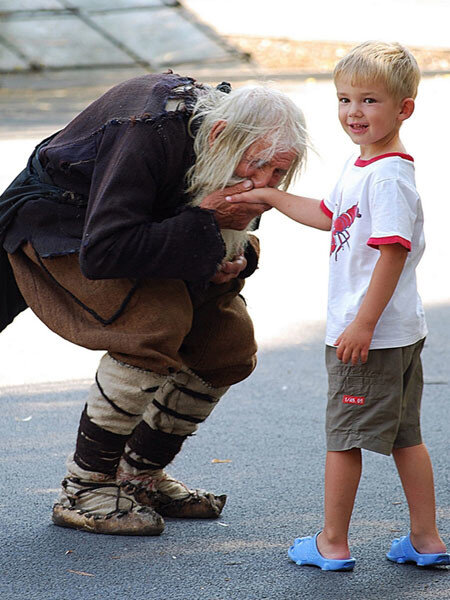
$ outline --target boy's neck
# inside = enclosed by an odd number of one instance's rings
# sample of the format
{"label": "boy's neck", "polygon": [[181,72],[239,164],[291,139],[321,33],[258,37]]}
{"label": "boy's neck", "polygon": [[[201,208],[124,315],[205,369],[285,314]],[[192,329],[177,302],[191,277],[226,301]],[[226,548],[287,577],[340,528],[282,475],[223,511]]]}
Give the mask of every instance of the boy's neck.
{"label": "boy's neck", "polygon": [[398,132],[389,139],[382,140],[373,144],[365,146],[364,145],[360,146],[360,158],[364,160],[369,160],[378,156],[391,153],[400,153],[407,154],[406,149],[401,140]]}

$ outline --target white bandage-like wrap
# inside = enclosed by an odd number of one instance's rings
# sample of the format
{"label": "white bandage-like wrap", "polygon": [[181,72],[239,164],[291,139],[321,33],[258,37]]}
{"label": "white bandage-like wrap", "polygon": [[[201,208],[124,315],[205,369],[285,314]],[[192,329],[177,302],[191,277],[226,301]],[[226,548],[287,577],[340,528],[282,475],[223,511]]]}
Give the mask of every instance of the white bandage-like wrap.
{"label": "white bandage-like wrap", "polygon": [[91,479],[98,480],[97,476],[105,475],[114,478],[118,464],[126,443],[130,436],[141,421],[146,407],[153,399],[155,391],[165,382],[165,377],[153,372],[123,364],[106,354],[100,361],[95,383],[91,387],[87,403],[81,416],[73,462],[84,470],[91,473]]}
{"label": "white bandage-like wrap", "polygon": [[228,387],[215,388],[211,386],[190,370],[186,368],[167,378],[165,382],[155,392],[153,401],[147,406],[142,419],[153,429],[180,436],[190,435],[198,429],[198,425],[208,417],[226,391]]}
{"label": "white bandage-like wrap", "polygon": [[91,387],[87,402],[87,415],[92,422],[107,431],[123,435],[129,435],[141,420],[146,407],[152,400],[156,389],[164,383],[166,377],[150,371],[127,365],[118,361],[107,354],[101,359],[96,376],[96,381]]}
{"label": "white bandage-like wrap", "polygon": [[185,369],[167,378],[154,394],[154,398],[145,411],[143,419],[128,442],[117,471],[117,482],[131,482],[145,490],[153,502],[162,495],[167,499],[174,500],[191,497],[195,492],[166,473],[163,468],[172,461],[187,436],[195,432],[199,424],[205,420],[215,407],[223,394],[227,391],[228,387],[216,388],[209,385],[189,369]]}

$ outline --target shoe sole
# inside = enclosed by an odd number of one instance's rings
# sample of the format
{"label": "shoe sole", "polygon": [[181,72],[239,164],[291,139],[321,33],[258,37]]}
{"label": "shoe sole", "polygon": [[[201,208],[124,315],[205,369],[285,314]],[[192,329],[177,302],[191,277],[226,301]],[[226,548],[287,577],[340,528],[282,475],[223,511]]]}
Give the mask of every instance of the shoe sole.
{"label": "shoe sole", "polygon": [[163,517],[189,519],[215,519],[219,517],[226,502],[227,495],[215,496],[212,494],[204,494],[196,492],[185,498],[175,500],[171,500],[166,496],[157,493],[153,494],[148,494],[145,490],[134,494],[134,496],[137,502],[144,506],[148,506]]}
{"label": "shoe sole", "polygon": [[327,564],[325,561],[321,564],[313,562],[305,561],[301,560],[297,560],[290,555],[289,556],[294,563],[299,566],[312,566],[317,567],[324,571],[352,571],[355,566],[355,562],[350,562],[347,564],[342,564],[341,566],[337,567],[333,565]]}
{"label": "shoe sole", "polygon": [[56,504],[53,509],[52,516],[53,523],[58,526],[100,534],[139,536],[154,536],[159,535],[163,532],[165,525],[163,519],[150,509],[143,508],[138,511],[123,514],[119,513],[108,517],[84,513],[76,509],[71,509],[64,507],[60,504]]}
{"label": "shoe sole", "polygon": [[406,557],[393,557],[386,555],[387,559],[394,563],[401,564],[414,564],[420,567],[440,566],[445,565],[449,565],[450,562],[447,556],[438,557],[429,562],[426,561],[426,559],[417,559]]}

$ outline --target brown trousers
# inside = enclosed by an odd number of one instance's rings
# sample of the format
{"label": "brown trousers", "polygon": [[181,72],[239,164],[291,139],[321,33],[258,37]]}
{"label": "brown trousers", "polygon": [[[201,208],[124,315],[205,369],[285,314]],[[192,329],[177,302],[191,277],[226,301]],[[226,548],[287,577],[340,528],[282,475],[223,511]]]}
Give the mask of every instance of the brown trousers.
{"label": "brown trousers", "polygon": [[137,283],[126,279],[90,280],[81,275],[77,254],[44,259],[38,258],[30,243],[9,257],[17,283],[29,307],[55,333],[76,344],[89,349],[108,351],[116,360],[165,375],[186,365],[214,387],[228,386],[245,379],[256,366],[256,345],[252,323],[240,293],[244,283],[240,278],[221,285],[211,285],[200,299],[193,301],[183,280],[167,279],[147,279]]}

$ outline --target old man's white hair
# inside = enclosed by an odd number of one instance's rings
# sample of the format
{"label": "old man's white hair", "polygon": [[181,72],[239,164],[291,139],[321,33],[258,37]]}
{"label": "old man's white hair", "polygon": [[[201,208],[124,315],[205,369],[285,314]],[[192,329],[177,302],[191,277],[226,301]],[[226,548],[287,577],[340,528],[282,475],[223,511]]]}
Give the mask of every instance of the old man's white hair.
{"label": "old man's white hair", "polygon": [[[266,85],[244,86],[228,94],[215,90],[211,90],[197,101],[190,123],[191,130],[199,126],[195,136],[194,149],[197,161],[187,174],[188,192],[193,196],[192,205],[199,205],[206,196],[215,191],[242,181],[234,176],[235,171],[246,150],[256,141],[262,140],[266,142],[264,149],[254,158],[265,162],[269,161],[279,152],[293,151],[296,156],[279,186],[285,191],[293,179],[302,169],[306,161],[307,149],[310,145],[303,114],[299,107],[285,94]],[[221,230],[227,249],[225,260],[229,260],[244,250],[248,232],[232,230]],[[211,145],[209,138],[213,125],[219,121],[226,121],[226,126]]]}

